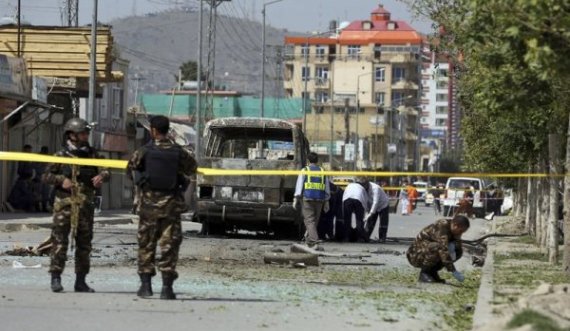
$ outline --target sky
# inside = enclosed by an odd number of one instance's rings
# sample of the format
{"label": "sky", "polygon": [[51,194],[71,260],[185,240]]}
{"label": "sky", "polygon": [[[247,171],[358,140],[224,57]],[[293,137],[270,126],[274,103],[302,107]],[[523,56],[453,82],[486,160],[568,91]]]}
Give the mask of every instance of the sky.
{"label": "sky", "polygon": [[[266,17],[267,24],[292,31],[301,32],[327,31],[330,20],[349,21],[367,18],[371,10],[379,4],[379,0],[285,0],[267,6]],[[199,4],[198,0],[99,0],[99,21],[106,23],[115,19],[134,15],[143,15],[186,6],[195,7]],[[22,18],[34,25],[61,25],[61,8],[66,0],[21,0],[22,6]],[[219,5],[219,13],[234,16],[252,18],[261,22],[261,13],[262,5],[270,0],[232,0]],[[418,31],[426,33],[431,32],[431,24],[426,20],[415,18],[406,5],[396,0],[385,0],[380,2],[392,13],[392,19],[408,21]],[[79,0],[79,25],[90,24],[92,18],[93,0]],[[0,0],[0,17],[15,15],[18,1],[14,0]]]}

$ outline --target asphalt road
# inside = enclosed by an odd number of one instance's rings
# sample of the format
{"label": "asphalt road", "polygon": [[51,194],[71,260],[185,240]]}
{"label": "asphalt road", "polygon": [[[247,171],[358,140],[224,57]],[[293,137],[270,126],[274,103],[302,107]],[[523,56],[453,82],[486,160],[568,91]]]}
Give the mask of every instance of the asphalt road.
{"label": "asphalt road", "polygon": [[[406,244],[390,243],[353,244],[323,243],[326,252],[346,252],[368,255],[360,259],[322,258],[321,266],[298,269],[287,266],[263,265],[261,258],[265,251],[287,251],[291,242],[251,235],[242,235],[236,238],[198,238],[195,233],[199,225],[191,223],[183,223],[187,235],[181,248],[180,279],[174,284],[179,301],[159,301],[160,277],[153,279],[155,294],[151,299],[140,299],[135,295],[139,282],[136,272],[136,225],[96,226],[94,242],[93,265],[88,281],[97,292],[93,294],[73,293],[73,261],[68,261],[68,268],[63,276],[64,293],[54,294],[49,290],[48,257],[0,256],[0,316],[2,330],[188,330],[244,330],[261,329],[284,330],[316,330],[376,329],[387,326],[392,330],[440,330],[442,307],[415,300],[413,293],[418,290],[444,294],[452,291],[450,285],[428,285],[415,283],[416,271],[408,265],[404,253],[407,248]],[[409,216],[391,215],[388,237],[413,237],[422,228],[437,219],[432,208],[419,207],[415,214]],[[0,232],[0,251],[11,249],[14,245],[33,246],[47,237],[50,230],[41,228],[14,232]],[[465,238],[479,237],[484,220],[475,220]],[[468,256],[457,263],[459,270],[471,270]],[[13,268],[14,261],[30,266],[41,264],[40,268]]]}

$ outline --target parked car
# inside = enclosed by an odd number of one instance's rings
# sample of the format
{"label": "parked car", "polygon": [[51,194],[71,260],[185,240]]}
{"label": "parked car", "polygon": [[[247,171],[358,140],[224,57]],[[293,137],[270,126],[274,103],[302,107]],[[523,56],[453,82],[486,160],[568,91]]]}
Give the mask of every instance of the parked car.
{"label": "parked car", "polygon": [[418,201],[425,201],[426,195],[428,191],[428,186],[430,185],[426,182],[422,181],[413,182],[414,187],[415,186],[418,193]]}
{"label": "parked car", "polygon": [[479,178],[469,177],[452,177],[447,180],[445,191],[445,194],[443,202],[443,211],[445,216],[451,216],[453,212],[463,198],[465,191],[472,187],[474,188],[473,197],[473,207],[476,217],[484,217],[487,210],[486,206],[487,202],[484,195],[484,189],[486,188],[485,181]]}
{"label": "parked car", "polygon": [[[278,236],[299,239],[305,232],[301,213],[293,208],[294,194],[297,176],[251,176],[197,176],[197,211],[194,215],[203,227],[202,232],[209,234],[222,234],[229,230],[273,231]],[[243,170],[247,169],[262,170],[300,170],[306,163],[306,158],[309,152],[309,145],[301,129],[292,123],[283,120],[262,118],[220,118],[208,122],[205,127],[203,137],[203,150],[199,163],[200,167]]]}
{"label": "parked car", "polygon": [[434,202],[434,195],[428,190],[426,194],[425,192],[425,197],[424,202],[426,207],[427,207],[431,206]]}

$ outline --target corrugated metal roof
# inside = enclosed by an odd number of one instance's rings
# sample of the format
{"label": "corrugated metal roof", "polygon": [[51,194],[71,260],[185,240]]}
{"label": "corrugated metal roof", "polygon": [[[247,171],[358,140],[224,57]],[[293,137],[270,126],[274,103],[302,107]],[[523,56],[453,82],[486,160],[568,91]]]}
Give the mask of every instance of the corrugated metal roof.
{"label": "corrugated metal roof", "polygon": [[[196,107],[196,95],[176,95],[150,94],[143,94],[141,98],[142,105],[148,114],[169,116],[171,102],[172,104],[172,118],[187,119],[194,115]],[[235,117],[258,117],[260,112],[260,98],[249,96],[229,97],[214,97],[214,118]],[[276,118],[289,120],[303,117],[302,108],[303,102],[301,98],[265,98],[265,102],[264,117]],[[306,107],[310,110],[310,102]]]}

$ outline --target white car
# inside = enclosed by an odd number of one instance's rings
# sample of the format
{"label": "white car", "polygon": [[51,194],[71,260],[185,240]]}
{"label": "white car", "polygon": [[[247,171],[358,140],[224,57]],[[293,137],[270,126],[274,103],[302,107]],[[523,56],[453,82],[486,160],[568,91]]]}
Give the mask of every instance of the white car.
{"label": "white car", "polygon": [[418,201],[425,201],[426,195],[428,191],[428,188],[429,186],[427,182],[419,181],[417,181],[413,183],[418,193]]}
{"label": "white car", "polygon": [[463,199],[464,191],[470,187],[474,187],[473,198],[473,208],[477,217],[484,217],[486,210],[486,198],[485,200],[482,192],[486,187],[484,180],[472,177],[450,177],[447,181],[445,191],[445,197],[443,200],[443,211],[445,216],[451,216],[454,208],[458,206],[459,202]]}

